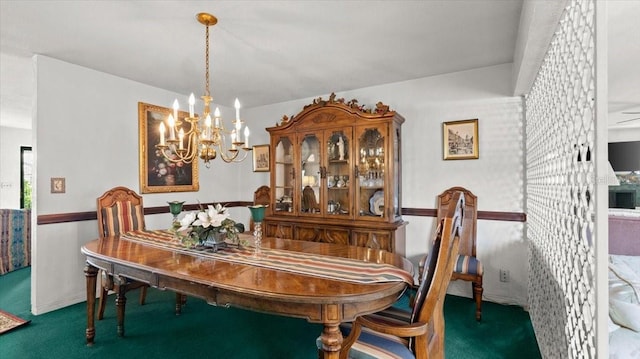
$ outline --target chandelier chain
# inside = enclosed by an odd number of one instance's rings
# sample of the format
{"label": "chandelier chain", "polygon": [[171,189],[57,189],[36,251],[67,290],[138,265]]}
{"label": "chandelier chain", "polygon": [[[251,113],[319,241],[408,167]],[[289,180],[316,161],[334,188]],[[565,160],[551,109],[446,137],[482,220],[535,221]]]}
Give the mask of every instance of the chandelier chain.
{"label": "chandelier chain", "polygon": [[209,30],[209,26],[205,26],[206,32],[205,61],[206,65],[205,76],[205,96],[210,97],[210,91],[209,82],[210,77],[209,62],[209,37],[210,39]]}

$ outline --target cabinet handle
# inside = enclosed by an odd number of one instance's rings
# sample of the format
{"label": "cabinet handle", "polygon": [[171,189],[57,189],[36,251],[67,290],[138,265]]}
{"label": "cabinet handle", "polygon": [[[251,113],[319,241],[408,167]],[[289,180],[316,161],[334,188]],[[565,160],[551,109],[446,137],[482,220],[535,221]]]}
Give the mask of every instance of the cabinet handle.
{"label": "cabinet handle", "polygon": [[322,166],[320,168],[320,177],[324,179],[325,177],[326,179],[326,167]]}
{"label": "cabinet handle", "polygon": [[358,177],[359,175],[359,169],[358,165],[355,165],[354,168],[355,177]]}

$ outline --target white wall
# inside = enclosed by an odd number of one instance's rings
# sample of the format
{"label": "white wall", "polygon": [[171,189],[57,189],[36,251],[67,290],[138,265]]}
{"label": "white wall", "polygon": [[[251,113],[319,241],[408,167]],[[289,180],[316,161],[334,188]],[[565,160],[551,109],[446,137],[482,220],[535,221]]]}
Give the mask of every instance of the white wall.
{"label": "white wall", "polygon": [[616,128],[608,130],[608,142],[617,142],[640,141],[640,127],[631,127],[627,128]]}
{"label": "white wall", "polygon": [[32,146],[32,130],[8,127],[0,127],[0,208],[9,209],[20,209],[20,184],[21,180],[20,175],[20,146]]}
{"label": "white wall", "polygon": [[[510,97],[511,64],[486,68],[339,93],[338,97],[358,99],[360,103],[372,106],[381,100],[406,118],[403,128],[403,207],[435,208],[436,196],[448,187],[458,185],[467,187],[479,197],[479,210],[523,212],[522,108],[520,98]],[[175,97],[185,102],[185,96],[38,55],[36,59],[37,76],[36,131],[36,186],[34,211],[37,215],[95,210],[95,199],[108,188],[122,185],[138,190],[138,132],[137,101],[169,107]],[[32,312],[38,314],[85,300],[82,245],[97,236],[97,224],[93,221],[34,226],[32,282]],[[478,221],[478,254],[485,266],[485,300],[526,306],[527,264],[522,222]],[[234,165],[223,164],[218,160],[208,169],[200,167],[200,192],[143,195],[145,206],[159,206],[176,199],[192,202],[200,201],[251,200],[253,191],[260,185],[268,183],[268,173],[253,173],[250,160]],[[442,121],[479,118],[480,160],[442,161]],[[294,115],[313,99],[306,99],[243,110],[243,115],[252,129],[252,145],[269,143],[265,127],[273,126],[285,114]],[[433,218],[408,217],[406,254],[414,263],[424,254],[433,225]],[[49,194],[49,177],[66,177],[66,194]],[[170,218],[170,214],[145,217],[148,228],[165,228]],[[470,296],[470,283],[453,283],[449,292]],[[505,284],[498,281],[498,267],[510,270],[511,281]],[[246,223],[249,215],[238,207],[231,214]],[[228,107],[223,109],[223,115],[234,113]],[[326,98],[330,94],[317,94]]]}
{"label": "white wall", "polygon": [[[35,60],[37,72],[36,111],[36,142],[34,148],[36,155],[36,180],[34,213],[38,215],[74,212],[95,211],[96,198],[109,188],[121,185],[140,191],[138,157],[138,101],[169,107],[176,97],[186,105],[187,95],[177,94],[43,56],[37,56]],[[85,300],[84,260],[79,247],[98,236],[96,221],[33,226],[32,283],[32,313],[39,314]],[[161,206],[172,200],[185,200],[189,203],[236,200],[252,200],[254,189],[269,181],[266,173],[252,173],[251,156],[247,161],[237,164],[224,164],[218,159],[211,164],[211,168],[200,167],[200,191],[162,194],[143,194],[145,206]],[[167,228],[172,215],[168,214],[146,216],[147,228]],[[264,128],[267,124],[248,120],[253,130],[252,143],[268,143],[268,136],[257,129]],[[50,177],[66,177],[66,194],[50,194]],[[234,217],[248,225],[249,212],[238,208],[231,212]],[[224,117],[234,115],[233,108],[221,108]]]}
{"label": "white wall", "polygon": [[[403,207],[420,208],[436,208],[436,196],[447,188],[458,185],[468,188],[478,196],[479,210],[490,211],[523,212],[523,120],[521,98],[510,97],[511,64],[485,68],[338,93],[337,98],[356,99],[370,108],[380,100],[407,119],[402,128],[402,177]],[[496,302],[525,306],[527,302],[527,246],[524,239],[524,223],[515,222],[479,221],[477,252],[485,267],[484,286],[485,299]],[[479,148],[480,156],[479,160],[442,161],[442,122],[479,118]],[[433,231],[434,218],[403,216],[408,223],[406,256],[415,263],[424,255],[427,247],[426,241]],[[251,109],[251,113],[268,119],[271,127],[285,115],[294,115],[318,96],[328,99],[328,93],[313,97]],[[471,296],[471,285],[467,282],[452,282],[449,293]],[[501,283],[498,276],[500,268],[509,270],[511,282]]]}

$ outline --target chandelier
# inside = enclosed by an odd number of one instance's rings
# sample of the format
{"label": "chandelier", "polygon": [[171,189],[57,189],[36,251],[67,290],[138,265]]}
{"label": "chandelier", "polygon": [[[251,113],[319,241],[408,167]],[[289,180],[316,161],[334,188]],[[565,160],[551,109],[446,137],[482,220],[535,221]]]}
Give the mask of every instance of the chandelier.
{"label": "chandelier", "polygon": [[[212,120],[210,106],[212,99],[209,86],[209,27],[217,24],[217,17],[207,13],[199,13],[195,18],[206,27],[206,44],[205,59],[206,63],[205,80],[205,95],[201,97],[204,103],[203,113],[204,123],[200,123],[200,118],[194,112],[195,97],[192,92],[189,98],[189,116],[183,119],[188,125],[188,132],[182,127],[184,123],[178,117],[179,104],[176,98],[173,104],[173,113],[168,116],[168,130],[163,122],[159,125],[160,141],[156,146],[168,161],[188,163],[196,161],[198,157],[202,159],[207,167],[209,167],[209,161],[215,159],[219,153],[221,159],[227,163],[243,161],[251,149],[249,145],[249,129],[245,126],[242,132],[243,122],[239,116],[240,103],[236,97],[235,104],[235,119],[230,130],[226,130],[218,108],[214,111]],[[244,154],[239,156],[240,151]]]}

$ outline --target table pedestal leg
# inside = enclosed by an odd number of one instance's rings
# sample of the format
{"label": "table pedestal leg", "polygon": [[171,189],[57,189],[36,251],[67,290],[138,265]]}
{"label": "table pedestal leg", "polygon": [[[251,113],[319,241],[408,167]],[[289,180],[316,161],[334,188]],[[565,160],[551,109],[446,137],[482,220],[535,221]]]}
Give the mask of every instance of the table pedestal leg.
{"label": "table pedestal leg", "polygon": [[116,275],[113,275],[114,284],[117,284],[116,297],[117,319],[117,336],[123,337],[125,332],[124,327],[124,322],[126,301],[126,297],[125,295],[127,287],[126,279]]}
{"label": "table pedestal leg", "polygon": [[323,331],[321,335],[322,348],[320,354],[320,359],[338,359],[342,345],[343,338],[341,332],[339,328],[339,323],[333,323],[329,324],[325,323]]}
{"label": "table pedestal leg", "polygon": [[96,281],[97,277],[98,269],[87,263],[84,270],[86,281],[87,312],[87,317],[86,340],[88,346],[93,345],[95,336],[95,312],[96,290]]}

